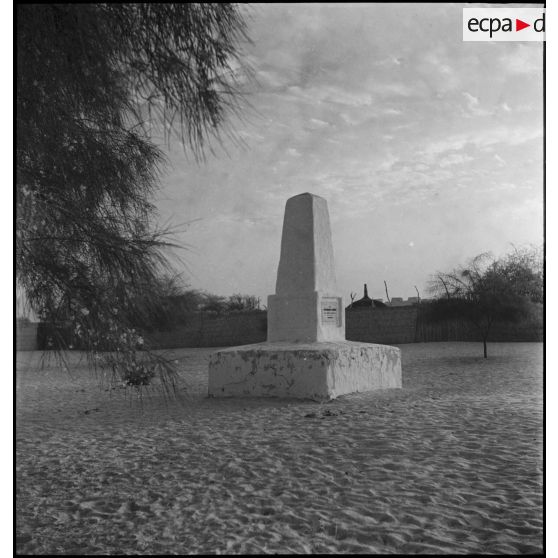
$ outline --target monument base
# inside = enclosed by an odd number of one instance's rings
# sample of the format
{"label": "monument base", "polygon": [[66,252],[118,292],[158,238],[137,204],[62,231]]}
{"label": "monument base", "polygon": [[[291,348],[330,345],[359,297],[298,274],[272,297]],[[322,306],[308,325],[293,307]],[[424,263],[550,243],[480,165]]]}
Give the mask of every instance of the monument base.
{"label": "monument base", "polygon": [[333,399],[344,394],[389,388],[401,388],[402,382],[400,350],[393,346],[345,341],[332,342],[300,343],[261,343],[223,349],[212,354],[209,363],[209,396],[219,397],[236,396],[260,396],[306,398],[317,400]]}

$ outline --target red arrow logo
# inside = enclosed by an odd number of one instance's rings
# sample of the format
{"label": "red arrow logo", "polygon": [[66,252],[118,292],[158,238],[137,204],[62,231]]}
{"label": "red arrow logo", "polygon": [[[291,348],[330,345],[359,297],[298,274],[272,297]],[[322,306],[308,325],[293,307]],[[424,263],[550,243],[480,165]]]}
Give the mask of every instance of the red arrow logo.
{"label": "red arrow logo", "polygon": [[516,18],[516,31],[519,31],[525,28],[530,26],[531,25],[521,20]]}

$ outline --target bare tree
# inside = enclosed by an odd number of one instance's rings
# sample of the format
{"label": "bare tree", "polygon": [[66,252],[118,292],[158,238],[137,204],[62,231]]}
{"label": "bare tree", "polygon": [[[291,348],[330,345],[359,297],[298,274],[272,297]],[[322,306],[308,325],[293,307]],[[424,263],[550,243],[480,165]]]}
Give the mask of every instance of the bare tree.
{"label": "bare tree", "polygon": [[497,260],[489,253],[482,253],[469,261],[466,265],[445,273],[437,273],[430,282],[429,290],[437,299],[431,306],[432,316],[436,319],[463,318],[469,321],[481,334],[484,358],[487,358],[487,342],[492,327],[496,321],[516,321],[529,312],[529,306],[536,298],[530,298],[524,288],[526,284],[525,278],[536,274],[524,261],[521,265],[514,259],[511,268],[515,273],[510,273],[510,261],[509,257]]}
{"label": "bare tree", "polygon": [[228,311],[238,312],[247,311],[251,311],[259,309],[260,302],[259,298],[252,295],[243,295],[238,293],[230,296],[226,305]]}

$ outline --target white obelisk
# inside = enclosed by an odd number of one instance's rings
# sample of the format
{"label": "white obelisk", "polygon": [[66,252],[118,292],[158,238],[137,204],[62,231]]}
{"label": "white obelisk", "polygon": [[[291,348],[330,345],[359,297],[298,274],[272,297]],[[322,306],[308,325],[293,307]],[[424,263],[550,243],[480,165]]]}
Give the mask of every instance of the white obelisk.
{"label": "white obelisk", "polygon": [[318,196],[306,193],[291,198],[287,201],[284,218],[280,258],[277,277],[276,294],[268,296],[268,342],[284,341],[293,342],[306,342],[339,341],[345,339],[345,333],[342,297],[338,296],[337,291],[329,217],[326,200]]}

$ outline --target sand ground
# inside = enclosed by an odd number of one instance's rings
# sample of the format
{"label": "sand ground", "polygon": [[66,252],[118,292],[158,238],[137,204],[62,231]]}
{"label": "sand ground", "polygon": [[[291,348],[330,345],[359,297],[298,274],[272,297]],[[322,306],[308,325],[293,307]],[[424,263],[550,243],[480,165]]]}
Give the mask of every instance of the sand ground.
{"label": "sand ground", "polygon": [[166,351],[180,363],[180,400],[167,402],[157,392],[146,397],[142,406],[123,389],[106,391],[73,355],[70,374],[54,366],[38,369],[38,353],[18,353],[16,432],[16,512],[18,553],[44,554],[335,553],[530,553],[542,552],[543,348],[539,343],[489,344],[489,360],[482,359],[482,345],[477,343],[402,344],[403,389],[348,395],[326,404],[282,399],[207,399],[207,358],[214,349],[185,349]]}

